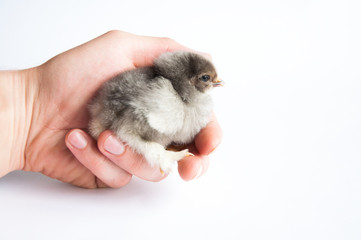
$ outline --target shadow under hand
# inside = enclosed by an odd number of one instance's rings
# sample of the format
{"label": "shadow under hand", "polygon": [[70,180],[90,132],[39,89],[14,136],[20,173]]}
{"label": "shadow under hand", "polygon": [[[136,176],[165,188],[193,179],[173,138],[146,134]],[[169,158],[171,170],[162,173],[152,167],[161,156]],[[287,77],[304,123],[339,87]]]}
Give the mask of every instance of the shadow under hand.
{"label": "shadow under hand", "polygon": [[173,188],[167,182],[167,180],[157,183],[149,182],[134,177],[130,183],[122,188],[118,189],[112,189],[108,188],[100,189],[85,189],[73,186],[45,176],[39,173],[19,171],[15,171],[7,175],[0,179],[0,193],[3,192],[3,194],[8,196],[15,195],[19,198],[23,197],[29,199],[29,198],[44,199],[58,201],[60,198],[62,202],[70,201],[73,202],[79,201],[83,204],[89,203],[94,204],[98,203],[105,204],[123,204],[129,200],[133,204],[139,201],[143,204],[146,202],[150,204],[158,199],[162,196],[166,195],[170,196]]}

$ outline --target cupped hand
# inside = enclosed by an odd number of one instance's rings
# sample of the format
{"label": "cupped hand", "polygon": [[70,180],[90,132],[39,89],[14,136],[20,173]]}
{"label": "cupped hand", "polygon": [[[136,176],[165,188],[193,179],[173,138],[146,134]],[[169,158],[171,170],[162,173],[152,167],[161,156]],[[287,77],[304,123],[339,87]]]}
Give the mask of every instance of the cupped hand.
{"label": "cupped hand", "polygon": [[[87,132],[89,117],[87,105],[103,82],[126,70],[149,65],[161,54],[168,51],[185,50],[190,50],[168,38],[145,37],[119,31],[111,31],[89,42],[56,56],[44,64],[36,68],[40,77],[37,82],[37,92],[34,102],[30,128],[25,151],[24,170],[41,172],[47,176],[85,188],[108,187],[120,187],[126,185],[131,179],[132,175],[151,181],[158,181],[166,177],[156,168],[151,168],[142,157],[134,152],[118,139],[116,139],[110,131],[104,131],[96,142]],[[202,174],[207,170],[209,162],[208,156],[221,141],[221,130],[214,116],[212,120],[197,136],[193,144],[188,146],[195,155],[181,160],[178,164],[178,170],[183,180],[190,180]]]}

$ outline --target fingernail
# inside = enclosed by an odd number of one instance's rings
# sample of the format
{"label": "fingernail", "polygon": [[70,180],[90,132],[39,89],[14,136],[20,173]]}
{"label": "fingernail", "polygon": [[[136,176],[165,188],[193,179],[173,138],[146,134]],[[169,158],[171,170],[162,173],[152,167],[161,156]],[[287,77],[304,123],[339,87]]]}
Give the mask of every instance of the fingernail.
{"label": "fingernail", "polygon": [[198,170],[197,173],[193,179],[196,179],[200,177],[202,173],[203,169],[203,166],[201,165]]}
{"label": "fingernail", "polygon": [[83,135],[81,133],[77,132],[72,132],[68,137],[68,139],[71,145],[75,148],[81,150],[85,148],[87,144],[87,142]]}
{"label": "fingernail", "polygon": [[105,140],[104,145],[104,149],[108,152],[114,155],[121,155],[124,151],[124,145],[117,139],[113,136],[110,136]]}
{"label": "fingernail", "polygon": [[211,154],[216,150],[217,146],[215,147],[211,150],[209,154]]}
{"label": "fingernail", "polygon": [[209,154],[213,153],[218,147],[221,143],[220,139],[219,141],[216,142],[216,144],[214,144],[215,146],[210,152]]}

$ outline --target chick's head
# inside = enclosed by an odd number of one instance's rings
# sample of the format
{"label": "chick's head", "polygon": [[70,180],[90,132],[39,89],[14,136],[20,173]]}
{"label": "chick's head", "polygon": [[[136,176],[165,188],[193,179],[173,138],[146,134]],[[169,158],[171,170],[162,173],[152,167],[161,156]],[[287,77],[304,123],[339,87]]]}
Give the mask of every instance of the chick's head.
{"label": "chick's head", "polygon": [[189,78],[191,83],[197,90],[201,92],[205,92],[213,88],[214,87],[221,86],[222,82],[218,77],[216,70],[214,66],[209,60],[202,56],[197,54],[193,54],[189,56],[190,68],[190,73]]}
{"label": "chick's head", "polygon": [[182,92],[190,94],[190,91],[193,89],[203,93],[206,92],[214,87],[220,86],[224,83],[219,79],[215,68],[211,61],[200,55],[195,53],[189,52],[179,51],[181,52],[174,52],[166,53],[160,56],[155,62],[155,66],[157,73],[170,80],[177,91],[182,93]]}

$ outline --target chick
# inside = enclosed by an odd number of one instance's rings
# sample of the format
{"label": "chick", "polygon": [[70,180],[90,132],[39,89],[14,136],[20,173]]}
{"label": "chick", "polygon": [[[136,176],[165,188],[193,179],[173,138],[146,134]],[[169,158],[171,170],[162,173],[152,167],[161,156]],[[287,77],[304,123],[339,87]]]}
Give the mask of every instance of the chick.
{"label": "chick", "polygon": [[140,68],[122,73],[105,83],[90,104],[89,109],[91,117],[89,128],[91,135],[97,138],[101,132],[108,129],[114,132],[116,136],[126,142],[133,150],[142,155],[152,167],[159,165],[161,172],[169,173],[174,163],[191,154],[187,149],[176,152],[167,150],[166,147],[172,144],[183,145],[192,142],[201,129],[205,127],[210,120],[213,110],[212,100],[208,92],[214,87],[220,86],[224,83],[218,78],[215,68],[211,62],[199,54],[181,51],[163,54],[155,60],[153,66]]}

